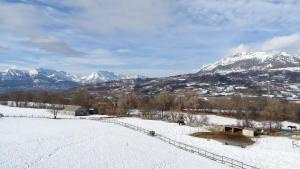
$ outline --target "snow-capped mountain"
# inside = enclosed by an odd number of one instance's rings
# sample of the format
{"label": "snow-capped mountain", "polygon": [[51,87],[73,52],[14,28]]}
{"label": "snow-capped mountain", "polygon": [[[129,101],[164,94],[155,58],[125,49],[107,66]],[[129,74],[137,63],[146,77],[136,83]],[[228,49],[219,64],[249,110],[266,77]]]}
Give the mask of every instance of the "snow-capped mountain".
{"label": "snow-capped mountain", "polygon": [[78,78],[65,72],[39,68],[40,69],[23,70],[13,69],[9,69],[3,72],[0,72],[0,90],[7,90],[34,89],[62,89],[67,88],[74,87],[78,86]]}
{"label": "snow-capped mountain", "polygon": [[224,74],[240,72],[255,71],[274,71],[283,70],[296,71],[300,71],[300,55],[294,55],[284,52],[241,52],[243,53],[238,53],[227,57],[213,64],[205,66],[200,72],[211,73],[215,73]]}
{"label": "snow-capped mountain", "polygon": [[44,79],[50,80],[55,82],[64,81],[78,81],[78,78],[75,76],[67,73],[63,71],[57,71],[48,69],[44,69],[40,68],[38,69],[22,70],[14,69],[10,69],[3,71],[5,72],[0,72],[0,79],[3,80],[23,80],[27,79],[36,80],[46,80]]}
{"label": "snow-capped mountain", "polygon": [[115,80],[128,79],[145,78],[144,76],[132,75],[134,76],[117,74],[112,72],[104,71],[99,71],[86,76],[79,77],[75,75],[67,73],[63,71],[59,71],[47,69],[40,68],[38,69],[24,70],[14,69],[10,69],[0,72],[0,91],[27,89],[29,90],[36,89],[63,89],[75,87],[79,86],[83,84],[92,84],[110,81]]}
{"label": "snow-capped mountain", "polygon": [[105,71],[97,71],[99,72],[94,72],[86,76],[84,76],[80,78],[80,82],[84,84],[92,84],[104,82],[116,80],[127,79],[133,79],[142,78],[146,78],[145,76],[135,75],[129,75],[117,74],[113,72]]}

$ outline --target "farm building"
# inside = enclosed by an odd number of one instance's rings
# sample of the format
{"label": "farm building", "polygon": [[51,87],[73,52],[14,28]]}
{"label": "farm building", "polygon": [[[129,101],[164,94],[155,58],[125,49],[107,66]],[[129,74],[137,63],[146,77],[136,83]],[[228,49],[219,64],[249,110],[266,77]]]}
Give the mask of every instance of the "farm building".
{"label": "farm building", "polygon": [[241,133],[242,133],[243,129],[243,127],[237,126],[224,126],[223,129],[224,132]]}
{"label": "farm building", "polygon": [[86,109],[88,108],[81,107],[79,108],[75,111],[75,116],[84,116],[98,114],[97,110],[92,108]]}
{"label": "farm building", "polygon": [[80,106],[72,105],[65,105],[64,108],[63,113],[69,115],[71,115],[75,116],[75,112],[79,107],[80,109]]}
{"label": "farm building", "polygon": [[228,132],[241,134],[248,137],[253,137],[257,136],[258,132],[257,132],[258,130],[254,128],[248,128],[240,126],[224,126],[223,129],[224,132]]}
{"label": "farm building", "polygon": [[243,128],[242,135],[249,137],[253,137],[257,136],[257,129],[253,128]]}

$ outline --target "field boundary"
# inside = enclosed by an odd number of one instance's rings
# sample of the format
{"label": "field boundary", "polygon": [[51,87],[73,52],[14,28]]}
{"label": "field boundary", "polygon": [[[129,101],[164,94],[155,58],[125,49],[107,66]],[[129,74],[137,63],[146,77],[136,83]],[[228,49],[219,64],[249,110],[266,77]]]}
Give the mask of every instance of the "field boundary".
{"label": "field boundary", "polygon": [[[53,119],[53,116],[39,115],[3,115],[4,118],[34,118],[49,119]],[[83,119],[89,120],[89,118],[81,117],[77,117],[66,116],[62,117],[58,117],[55,119],[72,119],[76,120]]]}
{"label": "field boundary", "polygon": [[[157,133],[152,137],[154,137],[164,142],[174,146],[178,148],[197,155],[207,158],[232,167],[234,168],[245,169],[259,169],[258,167],[252,166],[240,161],[225,156],[219,155],[209,151],[193,146],[180,142],[177,141],[170,138]],[[123,122],[121,122],[111,118],[90,118],[90,120],[95,120],[103,122],[110,123],[122,126],[142,133],[145,134],[150,135],[150,130],[145,129],[141,127],[133,125]]]}

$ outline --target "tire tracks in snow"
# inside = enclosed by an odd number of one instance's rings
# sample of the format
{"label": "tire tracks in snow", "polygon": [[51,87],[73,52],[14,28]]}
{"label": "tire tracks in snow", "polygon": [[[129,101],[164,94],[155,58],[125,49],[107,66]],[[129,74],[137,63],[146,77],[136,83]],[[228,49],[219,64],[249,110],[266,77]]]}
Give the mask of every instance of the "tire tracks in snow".
{"label": "tire tracks in snow", "polygon": [[[73,146],[78,146],[88,141],[94,140],[98,138],[99,137],[92,137],[94,138],[90,138],[78,141],[78,142],[71,142],[69,143],[62,146],[60,146],[51,151],[45,155],[40,156],[40,157],[32,162],[28,163],[26,162],[27,165],[26,165],[24,169],[28,169],[40,163],[41,162],[49,159],[55,155],[62,150]],[[71,139],[70,141],[72,141],[72,139],[73,138],[75,137],[73,137],[68,138]],[[64,139],[63,141],[65,141]]]}

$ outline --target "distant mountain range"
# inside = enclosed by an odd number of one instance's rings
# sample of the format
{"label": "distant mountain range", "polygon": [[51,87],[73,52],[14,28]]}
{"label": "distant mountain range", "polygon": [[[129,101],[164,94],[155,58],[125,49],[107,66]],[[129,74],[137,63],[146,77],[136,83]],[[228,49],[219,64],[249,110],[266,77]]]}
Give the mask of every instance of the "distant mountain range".
{"label": "distant mountain range", "polygon": [[81,88],[90,91],[94,94],[98,94],[110,95],[117,92],[135,91],[149,95],[156,94],[163,90],[165,90],[180,94],[189,91],[195,92],[205,97],[216,96],[224,96],[236,94],[243,94],[253,96],[265,95],[269,94],[267,90],[269,86],[273,97],[285,98],[292,100],[300,100],[300,56],[291,54],[284,52],[243,52],[226,57],[215,63],[206,66],[196,73],[159,78],[147,78],[143,76],[136,75],[134,76],[122,75],[106,71],[98,71],[85,76],[79,77],[65,72],[45,69],[21,70],[11,69],[4,72],[0,73],[0,91],[19,90],[52,89],[68,89],[72,88],[76,89]]}
{"label": "distant mountain range", "polygon": [[63,71],[59,71],[47,69],[39,68],[37,69],[25,70],[13,69],[9,69],[0,73],[0,91],[26,90],[47,89],[53,90],[54,89],[66,89],[70,88],[77,87],[84,84],[93,84],[110,81],[115,80],[127,79],[136,78],[146,78],[145,76],[135,75],[124,75],[118,74],[111,72],[105,71],[101,71],[95,72],[85,76],[80,77],[75,75],[70,74]]}

